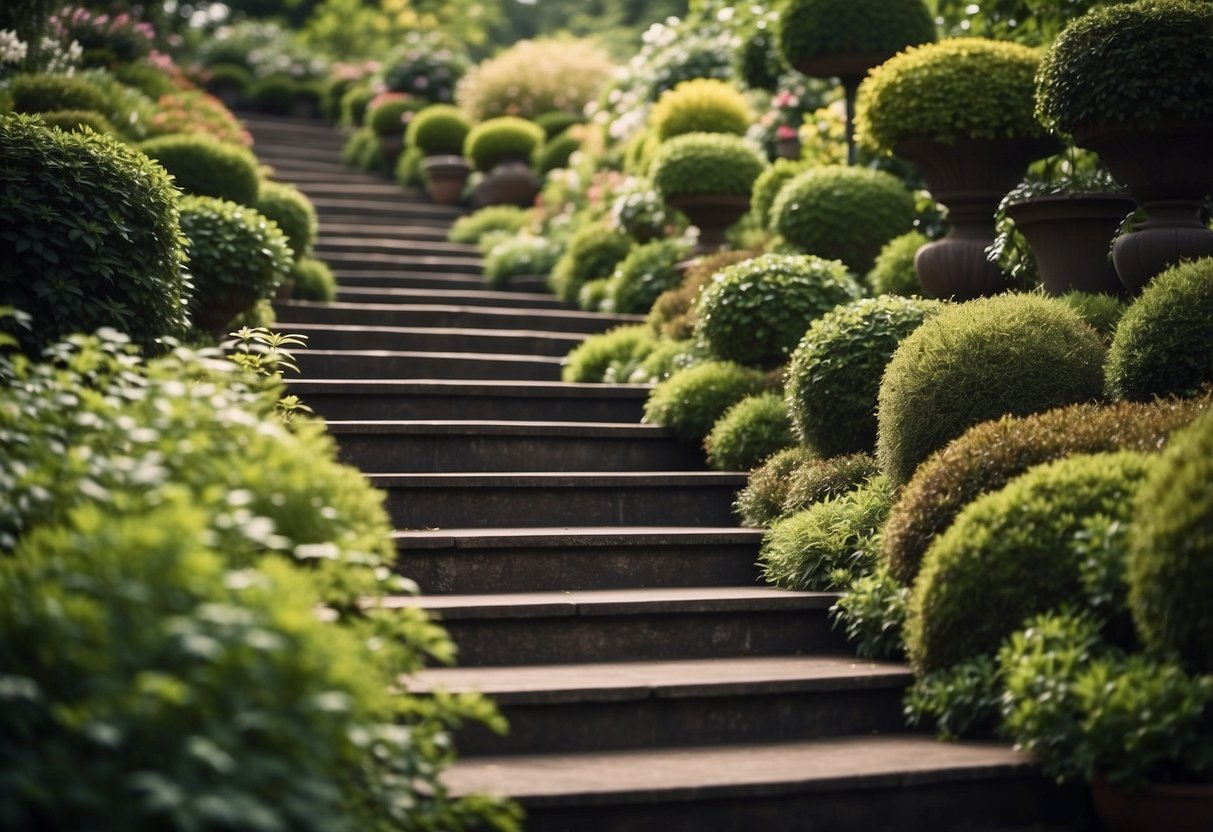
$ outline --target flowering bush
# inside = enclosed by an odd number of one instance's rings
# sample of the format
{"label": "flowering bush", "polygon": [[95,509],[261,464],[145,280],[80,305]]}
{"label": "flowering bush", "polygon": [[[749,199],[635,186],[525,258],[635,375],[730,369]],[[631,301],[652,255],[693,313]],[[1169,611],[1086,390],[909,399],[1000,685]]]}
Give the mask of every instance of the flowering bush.
{"label": "flowering bush", "polygon": [[319,79],[325,77],[328,67],[327,61],[298,43],[287,30],[272,22],[247,20],[233,25],[220,27],[199,48],[196,58],[203,69],[222,63],[231,63],[243,66],[257,79],[282,74],[298,80]]}
{"label": "flowering bush", "polygon": [[152,49],[155,38],[155,31],[150,23],[141,22],[128,13],[112,15],[94,12],[86,8],[68,6],[51,19],[51,31],[56,39],[65,44],[75,42],[79,44],[82,50],[83,65],[108,67],[118,63],[129,63],[148,56]]}
{"label": "flowering bush", "polygon": [[595,97],[616,68],[609,56],[592,42],[579,40],[521,41],[499,55],[476,66],[461,79],[456,88],[456,99],[463,110],[476,122],[506,114],[530,118],[556,110],[580,111]]}
{"label": "flowering bush", "polygon": [[769,109],[762,113],[749,132],[749,137],[760,143],[770,157],[776,157],[779,142],[799,139],[801,129],[808,116],[824,104],[829,87],[824,81],[797,76],[785,76],[781,81],[778,89],[772,97]]}
{"label": "flowering bush", "polygon": [[381,77],[387,90],[406,93],[435,103],[448,103],[454,101],[455,85],[469,69],[470,61],[466,53],[452,45],[437,32],[411,32],[404,41],[385,61]]}
{"label": "flowering bush", "polygon": [[180,91],[161,96],[147,126],[149,135],[155,136],[176,133],[203,133],[224,142],[250,147],[252,143],[251,136],[241,123],[219,99],[208,93],[197,91]]}

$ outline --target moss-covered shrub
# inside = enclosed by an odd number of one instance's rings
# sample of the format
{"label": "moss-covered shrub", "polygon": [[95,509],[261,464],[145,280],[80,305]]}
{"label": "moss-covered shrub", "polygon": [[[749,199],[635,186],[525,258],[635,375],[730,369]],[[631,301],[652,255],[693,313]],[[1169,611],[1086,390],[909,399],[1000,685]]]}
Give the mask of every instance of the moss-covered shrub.
{"label": "moss-covered shrub", "polygon": [[733,84],[713,78],[700,78],[683,82],[663,93],[649,113],[649,126],[661,142],[686,133],[725,133],[743,136],[756,118],[745,96]]}
{"label": "moss-covered shrub", "polygon": [[229,200],[249,207],[256,203],[260,188],[260,176],[258,162],[252,152],[242,147],[198,135],[172,134],[147,140],[139,145],[139,149],[166,169],[173,177],[176,185],[187,193]]}
{"label": "moss-covered shrub", "polygon": [[793,446],[795,442],[782,396],[773,392],[745,397],[729,408],[713,426],[704,443],[709,465],[717,470],[728,471],[749,471],[776,452]]}
{"label": "moss-covered shrub", "polygon": [[900,485],[908,481],[917,466],[931,454],[975,424],[1009,414],[1018,416],[1098,398],[1102,387],[1102,365],[1105,351],[1100,337],[1063,301],[1028,295],[1005,295],[948,306],[902,341],[887,366],[878,397],[878,431],[877,454],[884,472]]}
{"label": "moss-covered shrub", "polygon": [[751,211],[759,227],[765,229],[770,227],[772,207],[779,192],[786,183],[809,168],[808,163],[798,160],[780,158],[775,160],[754,181],[751,197]]}
{"label": "moss-covered shrub", "polygon": [[918,250],[929,241],[927,237],[918,231],[911,231],[890,240],[882,247],[864,281],[869,292],[874,295],[893,294],[905,296],[924,295],[923,290],[917,276],[915,265],[915,256]]}
{"label": "moss-covered shrub", "polygon": [[908,586],[916,576],[927,547],[947,530],[964,507],[986,492],[996,491],[1031,467],[1073,455],[1124,451],[1151,452],[1163,446],[1171,432],[1187,424],[1209,406],[1207,400],[1179,402],[1119,403],[1112,405],[1080,404],[1022,417],[1008,417],[979,424],[929,458],[918,469],[902,491],[884,533],[884,554],[893,575]]}
{"label": "moss-covered shrub", "polygon": [[729,134],[711,133],[690,133],[675,137],[660,145],[653,159],[650,171],[654,187],[665,198],[689,194],[722,194],[749,195],[755,180],[766,167],[766,162],[757,150],[740,137]]}
{"label": "moss-covered shrub", "polygon": [[493,246],[485,255],[483,270],[486,282],[497,289],[508,286],[512,278],[524,275],[546,275],[551,272],[562,252],[562,246],[548,238],[524,234],[509,237]]}
{"label": "moss-covered shrub", "polygon": [[856,106],[856,140],[874,152],[892,153],[903,138],[924,137],[951,144],[960,139],[985,139],[1044,136],[1044,131],[1034,116],[1034,78],[1040,58],[1040,51],[1019,44],[966,37],[913,47],[874,68],[860,86]]}
{"label": "moss-covered shrub", "polygon": [[697,318],[697,302],[702,289],[711,280],[715,273],[723,268],[753,258],[754,252],[727,249],[697,258],[688,268],[681,285],[660,295],[651,308],[647,318],[648,325],[659,335],[674,340],[685,340],[693,335]]}
{"label": "moss-covered shrub", "polygon": [[539,174],[546,174],[551,171],[568,167],[570,159],[574,153],[581,149],[582,143],[578,137],[569,133],[564,133],[540,145],[533,154],[532,165]]}
{"label": "moss-covered shrub", "polygon": [[634,244],[628,236],[604,223],[595,223],[584,226],[576,231],[569,240],[568,246],[553,268],[549,278],[549,285],[559,298],[568,303],[576,302],[581,286],[593,280],[609,278],[617,266],[630,252]]}
{"label": "moss-covered shrub", "polygon": [[583,115],[563,110],[553,110],[537,116],[532,120],[543,129],[546,137],[549,141],[562,134],[575,125],[584,124],[586,119]]}
{"label": "moss-covered shrub", "polygon": [[763,576],[768,582],[787,589],[827,591],[845,588],[854,579],[870,573],[876,562],[879,532],[894,498],[894,489],[886,477],[878,476],[851,491],[816,503],[802,511],[775,522],[764,536],[759,555]]}
{"label": "moss-covered shrub", "polygon": [[461,155],[467,135],[471,129],[471,124],[458,108],[450,105],[436,104],[418,111],[409,123],[405,135],[407,144],[417,147],[426,155]]}
{"label": "moss-covered shrub", "polygon": [[590,335],[569,353],[563,363],[562,378],[564,382],[601,383],[612,365],[632,365],[644,359],[655,345],[655,338],[646,326],[638,324],[615,327],[607,332]]}
{"label": "moss-covered shrub", "polygon": [[658,297],[664,292],[679,286],[683,276],[676,266],[690,254],[690,246],[682,239],[675,238],[654,241],[633,247],[616,268],[610,279],[608,294],[614,312],[642,314],[648,312]]}
{"label": "moss-covered shrub", "polygon": [[1180,657],[1187,667],[1198,673],[1213,673],[1213,647],[1208,636],[1213,629],[1213,613],[1208,602],[1213,590],[1213,416],[1206,413],[1190,426],[1176,435],[1138,494],[1130,534],[1131,547],[1128,572],[1131,608],[1136,628],[1145,643],[1160,652]]}
{"label": "moss-covered shrub", "polygon": [[0,197],[5,227],[0,236],[0,304],[15,307],[33,316],[32,328],[13,330],[25,350],[34,353],[65,334],[108,326],[127,333],[140,345],[150,348],[158,337],[183,335],[187,327],[181,273],[183,259],[175,191],[165,171],[135,151],[108,136],[71,134],[47,128],[30,116],[0,117],[0,144],[4,149]]}
{"label": "moss-covered shrub", "polygon": [[807,253],[841,261],[856,274],[864,274],[871,269],[882,247],[893,238],[912,230],[915,208],[914,197],[900,180],[888,173],[860,167],[828,166],[810,169],[794,177],[781,188],[771,209],[771,229],[779,234],[790,244]]}
{"label": "moss-covered shrub", "polygon": [[288,243],[297,258],[310,254],[318,232],[317,214],[311,200],[293,185],[275,182],[262,182],[259,190],[258,197],[252,207],[264,216],[276,222],[287,238]]}
{"label": "moss-covered shrub", "polygon": [[97,133],[114,134],[115,129],[111,122],[99,112],[87,110],[60,110],[39,114],[45,125],[69,132],[82,132],[85,127]]}
{"label": "moss-covered shrub", "polygon": [[1069,305],[1110,344],[1121,319],[1128,308],[1127,304],[1120,299],[1111,295],[1074,290],[1061,295],[1061,299]]}
{"label": "moss-covered shrub", "polygon": [[[1213,9],[1203,3],[1183,0],[1154,0],[1131,4],[1117,4],[1089,12],[1066,27],[1051,46],[1041,63],[1036,92],[1036,111],[1044,125],[1067,134],[1079,128],[1132,121],[1153,126],[1163,120],[1205,122],[1213,113],[1213,102],[1207,92],[1213,83],[1213,46],[1208,35],[1213,29]],[[1150,66],[1151,84],[1141,84],[1137,69]],[[1158,89],[1167,89],[1167,95],[1157,95]]]}
{"label": "moss-covered shrub", "polygon": [[801,467],[816,460],[807,449],[797,445],[774,453],[750,473],[746,485],[738,494],[734,509],[741,518],[744,525],[752,527],[766,527],[783,515],[783,507],[792,474]]}
{"label": "moss-covered shrub", "polygon": [[778,48],[787,63],[794,67],[816,59],[839,55],[891,56],[908,46],[935,40],[935,23],[923,0],[789,0],[781,6],[777,37]]}
{"label": "moss-covered shrub", "polygon": [[1106,390],[1111,397],[1145,401],[1155,396],[1190,396],[1213,381],[1213,330],[1208,324],[1213,318],[1213,257],[1176,265],[1156,276],[1121,318],[1108,353]]}
{"label": "moss-covered shrub", "polygon": [[876,405],[884,369],[902,340],[944,307],[937,301],[886,295],[838,306],[812,322],[792,354],[785,384],[788,411],[800,441],[824,458],[872,450],[876,439]]}
{"label": "moss-covered shrub", "polygon": [[69,110],[76,110],[106,113],[110,112],[110,103],[104,93],[86,78],[59,74],[38,74],[34,75],[19,75],[12,79],[8,87],[13,112],[30,114]]}
{"label": "moss-covered shrub", "polygon": [[366,123],[378,137],[403,137],[413,114],[426,105],[421,101],[385,93],[376,104],[373,100],[365,118]]}
{"label": "moss-covered shrub", "polygon": [[292,298],[299,300],[326,302],[331,302],[336,299],[337,283],[330,268],[325,262],[312,257],[304,256],[296,259],[290,270],[290,275],[294,283]]}
{"label": "moss-covered shrub", "polygon": [[774,367],[785,362],[809,323],[840,304],[855,300],[860,294],[859,286],[841,263],[812,256],[767,254],[720,270],[700,295],[696,333],[703,338],[712,354],[719,358],[753,366]]}
{"label": "moss-covered shrub", "polygon": [[506,161],[519,161],[528,162],[536,149],[545,140],[542,128],[532,122],[514,116],[503,116],[482,122],[471,128],[465,139],[463,155],[471,160],[476,170],[489,172],[498,164]]}
{"label": "moss-covered shrub", "polygon": [[676,373],[654,387],[646,401],[644,422],[669,427],[681,440],[696,444],[701,443],[721,416],[735,403],[748,396],[762,392],[766,378],[761,371],[722,361],[708,361]]}
{"label": "moss-covered shrub", "polygon": [[504,231],[513,234],[520,232],[528,225],[531,219],[531,211],[520,207],[507,205],[498,205],[483,208],[456,220],[448,233],[448,239],[453,243],[475,244],[486,234],[496,231]]}
{"label": "moss-covered shrub", "polygon": [[1131,519],[1132,497],[1150,467],[1149,457],[1126,450],[1118,453],[1071,457],[1034,468],[999,491],[984,495],[970,504],[928,550],[911,595],[906,631],[908,652],[917,673],[929,673],[981,656],[994,656],[1004,638],[1022,627],[1030,617],[1058,609],[1082,593],[1079,560],[1072,544],[1085,519],[1102,514],[1126,523]]}
{"label": "moss-covered shrub", "polygon": [[234,202],[203,196],[187,196],[179,202],[181,230],[185,237],[190,271],[195,290],[190,302],[190,315],[196,326],[212,331],[223,327],[226,321],[214,319],[213,315],[235,306],[228,318],[253,305],[256,300],[272,297],[289,272],[293,258],[286,236],[277,226],[255,210]]}

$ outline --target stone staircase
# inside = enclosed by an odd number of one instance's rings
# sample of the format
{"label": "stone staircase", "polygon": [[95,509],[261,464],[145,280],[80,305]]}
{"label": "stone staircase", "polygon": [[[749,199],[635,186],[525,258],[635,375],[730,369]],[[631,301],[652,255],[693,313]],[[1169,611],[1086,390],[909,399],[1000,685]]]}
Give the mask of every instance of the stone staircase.
{"label": "stone staircase", "polygon": [[754,564],[761,533],[738,526],[730,505],[745,476],[706,470],[700,451],[679,444],[664,430],[639,423],[647,387],[562,384],[559,359],[584,336],[636,318],[562,309],[535,279],[510,292],[485,290],[474,248],[446,243],[445,230],[457,212],[427,204],[420,194],[339,167],[339,134],[325,127],[284,120],[249,118],[259,157],[314,198],[322,221],[318,254],[333,266],[342,288],[338,303],[278,303],[279,331],[308,334],[311,348],[299,354],[303,375],[289,386],[327,420],[344,456],[387,492],[402,572],[420,584],[423,595],[391,599],[394,606],[420,606],[440,617],[460,648],[460,667],[429,669],[407,683],[414,691],[477,689],[493,697],[512,725],[507,737],[469,729],[457,738],[462,757],[445,777],[455,792],[492,790],[514,796],[528,812],[527,830],[911,830],[1084,829],[1084,798],[1043,780],[1024,757],[998,745],[938,742],[904,729],[900,703],[910,673],[900,664],[857,660],[827,618],[833,594],[785,592],[760,585]]}

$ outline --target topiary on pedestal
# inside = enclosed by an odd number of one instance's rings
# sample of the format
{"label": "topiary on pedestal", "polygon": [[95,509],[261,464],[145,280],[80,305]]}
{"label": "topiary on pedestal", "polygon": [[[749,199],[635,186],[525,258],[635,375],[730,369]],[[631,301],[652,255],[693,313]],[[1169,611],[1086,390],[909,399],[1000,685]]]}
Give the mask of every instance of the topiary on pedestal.
{"label": "topiary on pedestal", "polygon": [[528,163],[534,151],[544,140],[544,134],[541,127],[525,119],[509,116],[504,116],[487,120],[471,128],[466,137],[463,148],[463,155],[471,160],[476,169],[487,173],[502,162],[511,161]]}
{"label": "topiary on pedestal", "polygon": [[405,135],[406,144],[420,149],[426,156],[439,155],[462,155],[467,135],[471,129],[471,124],[457,107],[439,104],[426,107],[415,114],[408,124]]}
{"label": "topiary on pedestal", "polygon": [[663,93],[649,115],[649,126],[660,141],[665,141],[676,136],[694,132],[744,135],[756,118],[745,96],[733,85],[717,79],[702,78],[683,82]]}

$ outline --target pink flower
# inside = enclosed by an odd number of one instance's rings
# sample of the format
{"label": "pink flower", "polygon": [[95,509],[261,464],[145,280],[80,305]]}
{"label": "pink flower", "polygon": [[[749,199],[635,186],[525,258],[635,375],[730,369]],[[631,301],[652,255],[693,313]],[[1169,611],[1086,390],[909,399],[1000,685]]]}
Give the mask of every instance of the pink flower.
{"label": "pink flower", "polygon": [[776,136],[778,140],[788,140],[796,138],[799,135],[796,129],[788,125],[780,125],[776,131]]}

